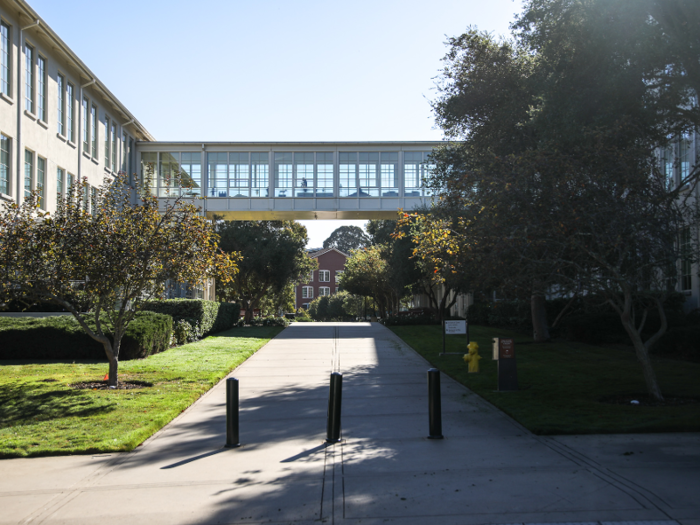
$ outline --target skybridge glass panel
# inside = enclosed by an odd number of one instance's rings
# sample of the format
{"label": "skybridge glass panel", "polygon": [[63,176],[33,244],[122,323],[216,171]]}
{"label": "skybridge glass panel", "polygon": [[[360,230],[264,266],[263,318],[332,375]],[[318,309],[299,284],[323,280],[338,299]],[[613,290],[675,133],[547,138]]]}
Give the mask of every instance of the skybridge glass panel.
{"label": "skybridge glass panel", "polygon": [[250,173],[249,152],[229,153],[229,197],[246,198],[250,196]]}
{"label": "skybridge glass panel", "polygon": [[430,162],[429,158],[430,152],[424,152],[424,163],[422,164],[421,179],[421,184],[423,188],[423,194],[426,196],[432,196],[434,193],[434,191],[426,186],[426,182],[430,177],[432,173],[436,166]]}
{"label": "skybridge glass panel", "polygon": [[316,169],[317,173],[316,184],[316,197],[334,197],[334,161],[332,152],[320,152],[316,154]]}
{"label": "skybridge glass panel", "polygon": [[358,154],[355,152],[339,152],[339,197],[357,197],[357,158]]}
{"label": "skybridge glass panel", "polygon": [[294,154],[295,182],[295,197],[314,197],[314,153],[310,152],[300,152]]}
{"label": "skybridge glass panel", "polygon": [[423,152],[404,152],[404,196],[409,197],[417,197],[421,195],[421,176],[420,178],[421,165],[423,161]]}
{"label": "skybridge glass panel", "polygon": [[275,197],[292,197],[293,179],[293,153],[289,152],[282,152],[278,153],[275,153]]}
{"label": "skybridge glass panel", "polygon": [[398,197],[399,193],[398,186],[398,152],[382,152],[380,155],[380,167],[381,189],[381,195],[384,197]]}
{"label": "skybridge glass panel", "polygon": [[179,164],[180,156],[179,152],[161,152],[159,156],[158,183],[158,197],[177,197],[180,193],[180,186],[179,181],[180,175],[180,168]]}
{"label": "skybridge glass panel", "polygon": [[202,181],[202,171],[201,154],[198,152],[181,152],[181,177],[182,195],[187,196],[197,196],[201,195]]}
{"label": "skybridge glass panel", "polygon": [[359,178],[360,186],[359,195],[363,197],[379,197],[379,180],[378,176],[379,170],[379,152],[359,152]]}
{"label": "skybridge glass panel", "polygon": [[228,154],[225,152],[213,152],[208,154],[208,197],[228,197]]}
{"label": "skybridge glass panel", "polygon": [[251,155],[251,193],[252,197],[269,197],[269,154],[266,152],[253,152]]}
{"label": "skybridge glass panel", "polygon": [[143,152],[141,155],[141,188],[143,191],[147,191],[154,195],[157,195],[157,185],[158,165],[157,167],[158,156],[158,152]]}

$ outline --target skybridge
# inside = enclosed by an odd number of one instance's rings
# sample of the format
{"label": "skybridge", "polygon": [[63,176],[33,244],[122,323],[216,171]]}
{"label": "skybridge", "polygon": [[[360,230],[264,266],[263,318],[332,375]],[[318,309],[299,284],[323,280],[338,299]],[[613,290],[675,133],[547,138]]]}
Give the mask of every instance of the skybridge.
{"label": "skybridge", "polygon": [[302,142],[246,143],[216,142],[204,143],[182,142],[139,142],[136,149],[140,159],[142,183],[161,199],[181,195],[207,198],[200,201],[207,217],[220,216],[228,220],[386,219],[394,219],[398,209],[410,210],[427,205],[432,201],[432,192],[423,184],[431,168],[429,154],[441,142]]}

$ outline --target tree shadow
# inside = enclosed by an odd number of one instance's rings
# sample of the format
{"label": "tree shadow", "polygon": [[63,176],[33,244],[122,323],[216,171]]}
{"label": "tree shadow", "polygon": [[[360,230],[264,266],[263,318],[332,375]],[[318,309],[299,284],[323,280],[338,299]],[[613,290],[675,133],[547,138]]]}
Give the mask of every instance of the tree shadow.
{"label": "tree shadow", "polygon": [[82,392],[66,388],[46,391],[42,388],[38,388],[30,383],[12,383],[0,385],[0,428],[13,426],[19,423],[25,425],[68,417],[87,417],[97,414],[104,414],[114,410],[113,405],[97,404],[96,399],[88,397]]}

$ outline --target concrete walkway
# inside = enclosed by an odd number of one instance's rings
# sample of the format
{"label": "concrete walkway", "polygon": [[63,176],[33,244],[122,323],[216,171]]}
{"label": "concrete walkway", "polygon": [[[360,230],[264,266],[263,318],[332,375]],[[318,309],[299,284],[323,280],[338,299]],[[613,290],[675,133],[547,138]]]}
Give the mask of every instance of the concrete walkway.
{"label": "concrete walkway", "polygon": [[[635,522],[700,525],[700,434],[537,437],[463,387],[442,375],[444,440],[428,440],[426,362],[379,324],[293,324],[234,372],[241,384],[241,449],[225,449],[225,383],[221,383],[178,418],[131,454],[0,460],[0,523],[93,524],[107,525],[232,523],[475,524]],[[329,372],[343,372],[342,444],[324,446]]]}

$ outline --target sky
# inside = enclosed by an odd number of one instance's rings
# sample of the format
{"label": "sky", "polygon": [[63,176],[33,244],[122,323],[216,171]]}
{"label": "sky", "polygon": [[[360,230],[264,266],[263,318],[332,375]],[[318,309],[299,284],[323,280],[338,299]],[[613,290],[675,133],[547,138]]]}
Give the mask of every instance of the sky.
{"label": "sky", "polygon": [[[507,36],[515,14],[521,11],[523,0],[354,0],[350,2],[310,0],[169,0],[121,0],[117,3],[91,0],[27,0],[38,13],[158,141],[427,141],[443,139],[435,125],[429,102],[438,96],[434,86],[443,64],[447,38],[460,35],[471,26],[498,36]],[[363,225],[364,221],[302,221],[310,232],[309,246],[320,246],[333,230],[343,224]]]}

